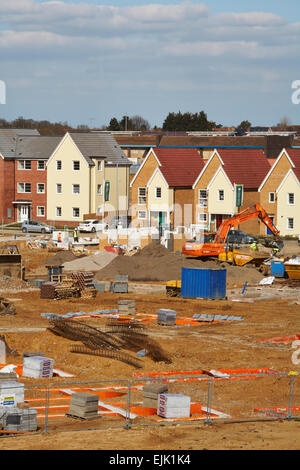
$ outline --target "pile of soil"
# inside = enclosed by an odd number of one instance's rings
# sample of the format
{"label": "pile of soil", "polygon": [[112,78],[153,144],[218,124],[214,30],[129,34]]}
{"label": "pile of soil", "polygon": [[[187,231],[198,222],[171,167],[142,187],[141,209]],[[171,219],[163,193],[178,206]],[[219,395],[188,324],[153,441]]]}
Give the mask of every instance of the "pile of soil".
{"label": "pile of soil", "polygon": [[70,251],[59,251],[58,253],[53,256],[47,259],[46,260],[44,263],[45,265],[54,266],[59,266],[65,263],[65,262],[72,261],[78,258],[76,255],[75,255]]}
{"label": "pile of soil", "polygon": [[[158,242],[153,242],[132,256],[119,256],[114,259],[106,266],[95,274],[95,280],[112,279],[117,275],[128,275],[129,281],[166,281],[174,279],[181,279],[181,267],[192,268],[199,268],[208,269],[221,267],[216,260],[210,259],[206,260],[202,260],[195,258],[189,258],[181,254],[176,254],[170,251]],[[231,266],[226,264],[227,272],[227,279],[230,283],[239,285],[246,282],[257,284],[264,276],[253,267],[243,267]]]}
{"label": "pile of soil", "polygon": [[93,271],[97,272],[98,270],[103,268],[113,261],[112,260],[119,255],[109,252],[100,252],[90,256],[78,257],[75,259],[64,263],[64,271]]}
{"label": "pile of soil", "polygon": [[14,291],[20,291],[29,289],[31,287],[27,282],[17,278],[6,276],[0,276],[0,291],[5,291],[9,290]]}

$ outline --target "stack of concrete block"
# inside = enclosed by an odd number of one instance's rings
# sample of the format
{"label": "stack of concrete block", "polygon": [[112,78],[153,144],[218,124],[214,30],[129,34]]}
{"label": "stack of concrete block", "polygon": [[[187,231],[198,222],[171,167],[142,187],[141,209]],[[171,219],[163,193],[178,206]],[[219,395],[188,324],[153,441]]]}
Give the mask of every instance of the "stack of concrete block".
{"label": "stack of concrete block", "polygon": [[79,392],[71,395],[70,407],[69,410],[68,415],[85,419],[89,419],[94,418],[98,416],[98,396],[94,394],[90,394],[85,392]]}
{"label": "stack of concrete block", "polygon": [[128,293],[128,275],[116,275],[114,280],[115,281],[111,283],[110,290],[111,290],[115,293]]}
{"label": "stack of concrete block", "polygon": [[175,325],[176,319],[176,311],[169,309],[159,309],[157,312],[157,323],[161,325],[165,325],[167,326],[171,325]]}
{"label": "stack of concrete block", "polygon": [[168,392],[168,385],[160,383],[156,383],[154,382],[149,384],[148,384],[143,387],[143,406],[145,407],[149,407],[157,409],[158,404],[158,400],[159,394],[166,393]]}
{"label": "stack of concrete block", "polygon": [[1,417],[0,422],[4,430],[13,431],[37,431],[37,410],[33,408],[21,409],[17,407],[8,407],[4,409],[4,413],[0,412]]}
{"label": "stack of concrete block", "polygon": [[17,381],[18,376],[17,376],[16,372],[2,373],[0,371],[0,383],[10,381]]}
{"label": "stack of concrete block", "polygon": [[119,300],[118,303],[118,314],[121,315],[135,315],[136,311],[136,309],[135,300]]}
{"label": "stack of concrete block", "polygon": [[24,384],[20,382],[14,381],[0,381],[0,406],[8,406],[24,402]]}
{"label": "stack of concrete block", "polygon": [[53,369],[54,361],[53,359],[41,356],[30,356],[28,357],[24,357],[23,362],[23,371],[22,375],[25,377],[38,378],[48,378],[53,376]]}
{"label": "stack of concrete block", "polygon": [[158,415],[165,418],[185,418],[190,417],[190,397],[182,394],[172,394],[164,393],[159,395],[158,399],[157,412]]}

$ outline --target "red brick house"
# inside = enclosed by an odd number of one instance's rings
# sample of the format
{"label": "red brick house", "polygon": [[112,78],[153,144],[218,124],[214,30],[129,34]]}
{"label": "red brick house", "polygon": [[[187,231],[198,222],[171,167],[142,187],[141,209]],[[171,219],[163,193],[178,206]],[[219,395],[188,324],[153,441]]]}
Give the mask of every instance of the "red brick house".
{"label": "red brick house", "polygon": [[47,221],[47,168],[46,163],[49,157],[62,138],[60,137],[38,136],[24,136],[19,144],[17,155],[14,162],[14,183],[15,191],[13,203],[14,209],[14,220],[20,222],[24,220],[31,219],[43,222]]}

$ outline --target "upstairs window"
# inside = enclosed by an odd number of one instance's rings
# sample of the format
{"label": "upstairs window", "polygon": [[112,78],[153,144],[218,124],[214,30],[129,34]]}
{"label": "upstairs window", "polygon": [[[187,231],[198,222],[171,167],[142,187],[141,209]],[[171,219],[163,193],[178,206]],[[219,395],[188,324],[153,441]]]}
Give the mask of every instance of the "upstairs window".
{"label": "upstairs window", "polygon": [[220,189],[222,190],[218,190],[218,200],[220,201],[224,201],[224,190]]}
{"label": "upstairs window", "polygon": [[99,160],[97,164],[97,167],[98,171],[102,171],[102,160]]}
{"label": "upstairs window", "polygon": [[45,184],[43,183],[38,183],[37,186],[37,193],[41,194],[44,193],[45,193]]}
{"label": "upstairs window", "polygon": [[80,194],[80,185],[78,184],[73,184],[73,194]]}
{"label": "upstairs window", "polygon": [[274,192],[270,192],[269,195],[269,203],[274,203],[275,201],[275,194]]}
{"label": "upstairs window", "polygon": [[29,160],[19,160],[18,163],[18,169],[21,170],[30,170],[31,168],[31,161]]}
{"label": "upstairs window", "polygon": [[25,183],[21,182],[23,183],[18,183],[17,186],[18,193],[31,193],[31,183]]}
{"label": "upstairs window", "polygon": [[57,194],[61,194],[62,192],[62,184],[56,184],[56,192]]}
{"label": "upstairs window", "polygon": [[161,187],[156,187],[156,198],[161,198],[162,196],[162,191]]}
{"label": "upstairs window", "polygon": [[146,189],[145,187],[142,187],[138,188],[138,204],[143,205],[141,204],[146,204]]}
{"label": "upstairs window", "polygon": [[61,160],[57,160],[56,163],[56,169],[58,170],[62,170],[62,161]]}
{"label": "upstairs window", "polygon": [[288,193],[288,205],[294,205],[295,202],[294,193]]}
{"label": "upstairs window", "polygon": [[207,207],[207,190],[204,190],[200,189],[199,192],[199,205],[202,207]]}
{"label": "upstairs window", "polygon": [[45,170],[45,161],[43,160],[38,160],[37,163],[37,169],[40,170]]}
{"label": "upstairs window", "polygon": [[80,161],[73,161],[73,170],[75,171],[79,171],[80,169]]}

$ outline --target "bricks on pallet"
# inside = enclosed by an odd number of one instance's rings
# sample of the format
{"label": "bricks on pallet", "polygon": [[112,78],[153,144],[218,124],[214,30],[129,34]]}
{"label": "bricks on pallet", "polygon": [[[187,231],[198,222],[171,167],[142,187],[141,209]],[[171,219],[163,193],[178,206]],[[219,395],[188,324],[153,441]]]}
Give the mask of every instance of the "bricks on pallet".
{"label": "bricks on pallet", "polygon": [[21,409],[17,407],[10,407],[5,409],[0,420],[2,426],[4,430],[13,431],[37,431],[37,410],[33,408]]}
{"label": "bricks on pallet", "polygon": [[47,299],[54,299],[56,295],[56,291],[55,290],[57,283],[55,282],[46,282],[42,284],[40,290],[40,298]]}
{"label": "bricks on pallet", "polygon": [[157,323],[163,325],[174,325],[176,321],[176,311],[169,309],[159,309],[157,312]]}
{"label": "bricks on pallet", "polygon": [[11,372],[7,373],[0,373],[0,382],[15,381],[17,381],[18,376],[17,375],[15,372]]}
{"label": "bricks on pallet", "polygon": [[182,394],[172,394],[165,393],[159,394],[158,401],[157,410],[157,414],[162,417],[167,418],[183,418],[190,417],[190,397]]}
{"label": "bricks on pallet", "polygon": [[53,371],[54,359],[48,358],[41,356],[32,356],[30,357],[24,357],[23,362],[23,371],[22,375],[25,377],[38,378],[47,378],[53,376]]}
{"label": "bricks on pallet", "polygon": [[98,416],[98,396],[93,394],[89,394],[84,392],[79,392],[71,395],[70,407],[68,414],[74,416],[81,418],[92,418]]}

